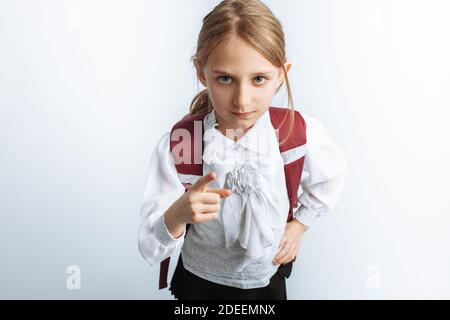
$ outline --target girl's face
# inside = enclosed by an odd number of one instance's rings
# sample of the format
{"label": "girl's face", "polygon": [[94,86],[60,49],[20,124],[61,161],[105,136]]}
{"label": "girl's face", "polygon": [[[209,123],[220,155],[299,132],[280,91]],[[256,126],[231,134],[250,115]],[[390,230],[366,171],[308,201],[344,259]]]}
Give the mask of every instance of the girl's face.
{"label": "girl's face", "polygon": [[[219,130],[225,133],[227,129],[240,130],[245,131],[252,127],[270,106],[276,90],[282,83],[284,79],[282,68],[277,68],[252,47],[239,37],[233,37],[228,41],[222,41],[209,56],[206,64],[202,70],[196,65],[198,77],[201,82],[208,90],[209,96],[215,111],[216,118],[219,125]],[[285,66],[287,73],[291,66],[291,62],[286,62]]]}

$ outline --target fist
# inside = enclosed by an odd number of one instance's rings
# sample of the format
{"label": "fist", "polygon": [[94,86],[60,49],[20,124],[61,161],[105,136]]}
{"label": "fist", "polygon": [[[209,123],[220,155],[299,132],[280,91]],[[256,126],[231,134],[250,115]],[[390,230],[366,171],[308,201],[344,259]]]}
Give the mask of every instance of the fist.
{"label": "fist", "polygon": [[220,199],[228,197],[232,193],[230,189],[212,188],[208,188],[208,184],[215,180],[216,176],[215,172],[211,172],[196,181],[183,195],[180,199],[181,203],[180,217],[182,223],[202,223],[217,219],[220,211]]}

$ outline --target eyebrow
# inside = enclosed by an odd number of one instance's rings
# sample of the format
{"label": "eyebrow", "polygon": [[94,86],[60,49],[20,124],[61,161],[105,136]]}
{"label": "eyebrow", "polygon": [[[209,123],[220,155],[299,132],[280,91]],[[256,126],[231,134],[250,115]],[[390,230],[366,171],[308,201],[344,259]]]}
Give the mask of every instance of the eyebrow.
{"label": "eyebrow", "polygon": [[[262,72],[258,72],[251,74],[252,76],[260,74],[264,74],[267,75],[272,74],[272,71],[260,71]],[[232,75],[231,74],[231,73],[225,71],[217,70],[213,70],[213,73],[222,74]]]}

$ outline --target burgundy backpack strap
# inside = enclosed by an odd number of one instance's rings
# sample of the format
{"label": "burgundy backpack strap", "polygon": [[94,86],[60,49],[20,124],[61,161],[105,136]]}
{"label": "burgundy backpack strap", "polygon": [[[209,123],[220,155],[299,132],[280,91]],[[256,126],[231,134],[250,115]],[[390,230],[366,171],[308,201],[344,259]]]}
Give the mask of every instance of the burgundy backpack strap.
{"label": "burgundy backpack strap", "polygon": [[301,114],[297,111],[294,112],[294,120],[292,130],[289,134],[291,120],[290,109],[271,107],[269,109],[272,125],[277,132],[278,142],[283,142],[279,147],[284,163],[284,167],[286,183],[290,206],[287,221],[291,221],[293,218],[293,211],[298,205],[298,190],[300,185],[303,168],[306,149],[306,124]]}
{"label": "burgundy backpack strap", "polygon": [[[202,159],[203,149],[203,119],[206,114],[201,114],[192,116],[187,115],[177,123],[174,126],[171,131],[170,148],[175,164],[175,167],[186,192],[192,184],[200,177],[202,176],[203,170],[203,163]],[[170,260],[170,256],[161,262],[160,267],[159,289],[167,288],[168,284],[167,282]],[[189,224],[187,226],[186,234],[189,228]]]}
{"label": "burgundy backpack strap", "polygon": [[159,289],[162,289],[167,287],[168,285],[167,281],[168,275],[169,266],[170,262],[170,257],[168,257],[160,263],[160,270],[159,285]]}
{"label": "burgundy backpack strap", "polygon": [[[182,119],[173,127],[171,132],[170,149],[175,162],[176,169],[179,175],[191,175],[202,176],[203,132],[203,120],[206,114],[199,114],[201,115],[186,116]],[[183,184],[192,184],[187,177],[185,180],[181,180]]]}

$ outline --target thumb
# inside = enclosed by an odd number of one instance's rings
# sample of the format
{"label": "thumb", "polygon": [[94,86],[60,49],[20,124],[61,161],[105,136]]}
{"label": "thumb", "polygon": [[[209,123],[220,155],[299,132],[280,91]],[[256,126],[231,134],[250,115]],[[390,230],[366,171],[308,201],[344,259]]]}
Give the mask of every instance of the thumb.
{"label": "thumb", "polygon": [[208,183],[213,182],[211,181],[215,180],[216,176],[215,172],[211,172],[206,175],[200,178],[191,186],[190,190],[200,192],[204,192],[207,187]]}

